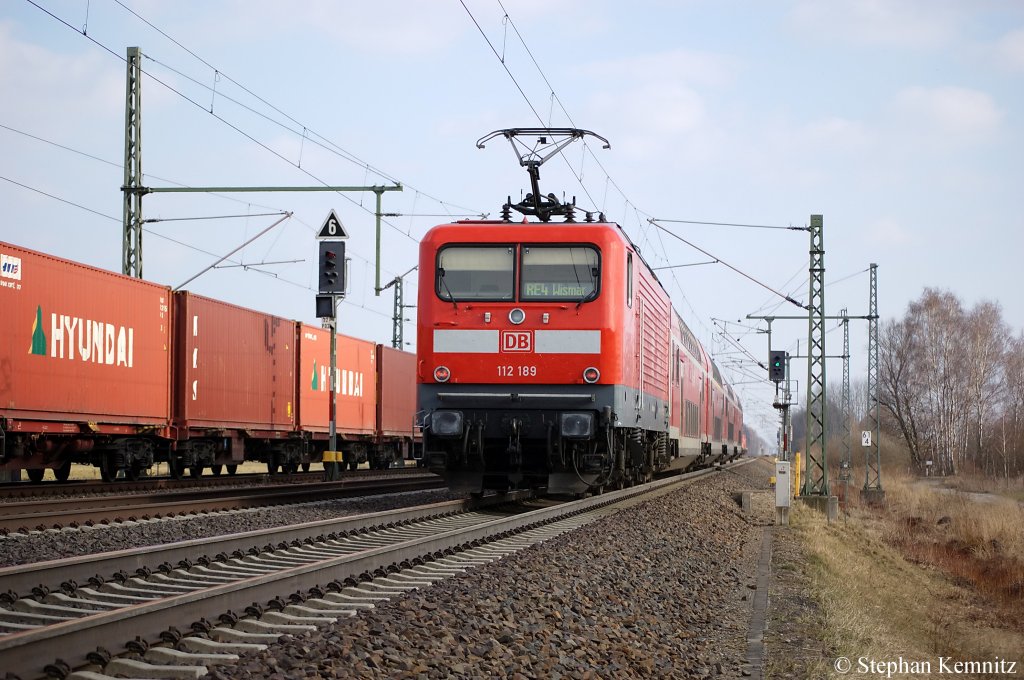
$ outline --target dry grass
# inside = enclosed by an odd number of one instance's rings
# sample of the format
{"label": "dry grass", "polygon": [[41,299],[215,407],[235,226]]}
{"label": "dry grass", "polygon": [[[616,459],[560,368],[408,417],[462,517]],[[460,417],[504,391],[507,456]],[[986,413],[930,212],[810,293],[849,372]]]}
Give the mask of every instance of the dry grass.
{"label": "dry grass", "polygon": [[1024,605],[1024,508],[1018,503],[998,496],[963,493],[935,487],[929,480],[894,477],[890,475],[886,483],[887,507],[873,515],[881,525],[885,542],[899,549],[913,561],[940,568],[957,582],[972,586],[995,603],[1019,611]]}
{"label": "dry grass", "polygon": [[936,654],[964,659],[1018,658],[1024,646],[1024,608],[1019,590],[1024,574],[1024,516],[1016,504],[977,504],[967,497],[941,492],[889,476],[885,480],[888,504],[884,510],[852,507],[848,518],[829,527],[818,513],[796,504],[793,523],[808,550],[816,599],[821,603],[826,621],[826,642],[848,658],[934,658]]}

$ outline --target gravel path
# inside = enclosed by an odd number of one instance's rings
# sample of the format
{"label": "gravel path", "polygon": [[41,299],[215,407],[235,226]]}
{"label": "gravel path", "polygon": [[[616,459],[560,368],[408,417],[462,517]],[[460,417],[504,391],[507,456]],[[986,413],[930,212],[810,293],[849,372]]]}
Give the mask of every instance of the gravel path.
{"label": "gravel path", "polygon": [[412,594],[378,605],[375,609],[308,635],[286,638],[266,651],[244,657],[236,665],[214,668],[208,677],[219,680],[375,677],[418,678],[475,677],[541,678],[742,677],[755,569],[764,525],[771,524],[770,503],[756,503],[751,515],[743,515],[732,495],[740,491],[765,489],[772,470],[767,461],[757,461],[738,470],[718,474],[679,491],[643,503],[574,532]]}
{"label": "gravel path", "polygon": [[185,517],[178,517],[155,521],[106,525],[0,537],[0,568],[9,566],[124,549],[131,547],[141,547],[262,529],[451,500],[455,498],[446,490],[432,490],[348,499],[291,506],[281,506]]}

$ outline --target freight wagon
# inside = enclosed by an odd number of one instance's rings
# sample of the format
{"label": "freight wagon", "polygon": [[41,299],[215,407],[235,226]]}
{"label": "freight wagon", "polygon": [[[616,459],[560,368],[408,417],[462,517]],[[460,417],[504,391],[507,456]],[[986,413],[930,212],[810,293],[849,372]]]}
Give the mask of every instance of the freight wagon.
{"label": "freight wagon", "polygon": [[[98,269],[0,242],[0,472],[25,469],[30,479],[39,482],[50,467],[59,481],[68,478],[72,462],[96,465],[104,479],[136,478],[158,462],[167,462],[172,475],[233,472],[242,461],[262,461],[271,472],[295,470],[320,461],[328,444],[329,334],[324,329]],[[337,431],[344,462],[352,468],[366,461],[374,468],[411,456],[414,438],[415,355],[338,334]]]}

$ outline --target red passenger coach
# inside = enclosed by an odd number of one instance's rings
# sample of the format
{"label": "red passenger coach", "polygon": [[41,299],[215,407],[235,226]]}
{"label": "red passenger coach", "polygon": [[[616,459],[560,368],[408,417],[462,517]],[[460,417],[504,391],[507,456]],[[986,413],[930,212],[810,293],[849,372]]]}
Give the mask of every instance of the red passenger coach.
{"label": "red passenger coach", "polygon": [[0,337],[0,471],[28,468],[31,479],[40,481],[47,467],[53,468],[58,479],[67,479],[72,456],[100,464],[104,477],[112,477],[120,467],[133,475],[152,464],[160,444],[151,437],[152,433],[169,436],[171,359],[170,355],[171,299],[167,288],[0,242],[0,307],[3,318]]}
{"label": "red passenger coach", "polygon": [[[460,490],[541,485],[551,491],[581,492],[590,488],[617,487],[648,479],[657,471],[706,463],[733,438],[738,402],[726,413],[726,388],[699,344],[672,308],[669,296],[620,227],[604,220],[575,222],[575,205],[557,203],[552,195],[542,197],[537,186],[538,168],[545,158],[534,149],[520,159],[530,172],[534,191],[521,204],[503,206],[503,221],[465,221],[433,227],[421,241],[419,267],[417,401],[423,418],[424,451],[428,466]],[[558,135],[576,138],[590,133],[581,130],[513,129],[491,134],[479,143],[501,134],[510,139],[525,133],[539,133],[537,147],[562,143],[548,141]],[[511,209],[541,218],[541,222],[511,222]],[[553,215],[565,216],[565,222],[550,223]]]}

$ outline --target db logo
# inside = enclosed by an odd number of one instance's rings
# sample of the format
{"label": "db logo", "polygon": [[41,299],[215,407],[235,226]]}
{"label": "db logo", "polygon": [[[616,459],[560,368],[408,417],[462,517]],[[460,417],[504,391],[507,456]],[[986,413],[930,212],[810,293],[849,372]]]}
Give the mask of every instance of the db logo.
{"label": "db logo", "polygon": [[533,337],[531,331],[502,331],[501,336],[501,352],[532,352],[532,341]]}

